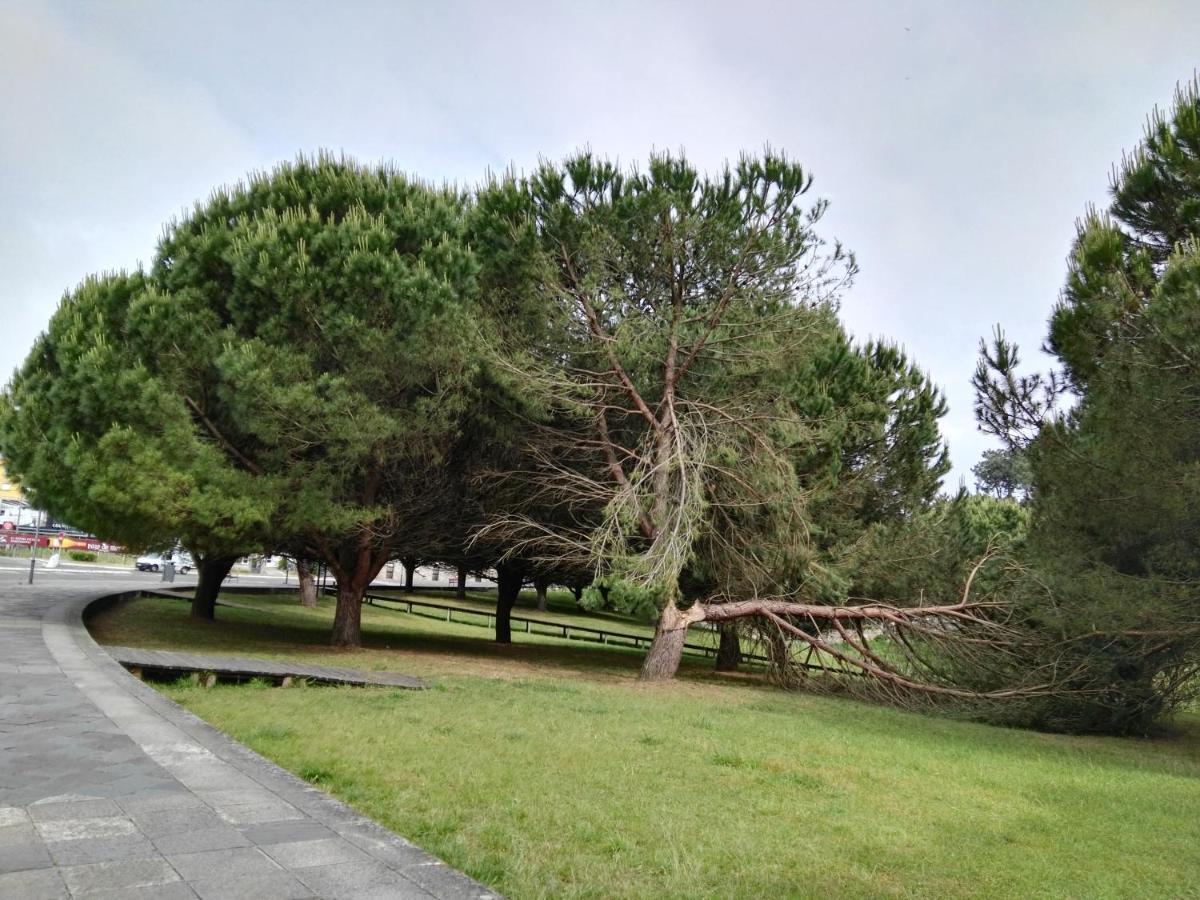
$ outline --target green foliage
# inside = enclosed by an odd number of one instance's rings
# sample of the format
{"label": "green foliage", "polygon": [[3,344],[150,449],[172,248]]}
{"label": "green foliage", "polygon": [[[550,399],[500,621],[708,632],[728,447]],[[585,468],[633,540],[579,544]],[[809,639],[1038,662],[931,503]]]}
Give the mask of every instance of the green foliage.
{"label": "green foliage", "polygon": [[547,565],[569,560],[599,570],[605,589],[588,592],[587,601],[640,609],[686,600],[744,597],[801,588],[833,597],[844,591],[829,561],[833,547],[854,540],[870,522],[899,519],[929,503],[948,464],[936,426],[945,404],[926,377],[896,348],[880,342],[854,348],[836,320],[836,294],[854,275],[854,260],[837,244],[827,245],[816,230],[827,204],[808,198],[812,177],[781,155],[767,152],[706,178],[680,156],[654,155],[645,169],[625,171],[588,153],[540,168],[531,178],[494,181],[480,196],[475,216],[485,302],[511,322],[540,321],[539,330],[509,326],[523,337],[515,366],[546,415],[545,426],[529,443],[527,504],[520,522],[510,512],[495,527]]}
{"label": "green foliage", "polygon": [[[361,594],[387,560],[406,553],[424,556],[421,534],[442,541],[433,513],[454,503],[452,472],[448,469],[479,375],[475,349],[487,331],[477,327],[476,263],[464,239],[465,199],[453,190],[431,188],[390,169],[322,155],[280,166],[214,195],[166,231],[152,271],[157,289],[146,320],[180,337],[158,361],[158,374],[182,398],[193,418],[239,467],[279,486],[272,523],[279,536],[275,546],[291,555],[326,562],[337,579],[341,603],[333,638],[340,645],[357,644]],[[203,373],[204,391],[190,390],[193,373]]]}
{"label": "green foliage", "polygon": [[1039,482],[1047,486],[1036,507],[1035,544],[1038,567],[1054,574],[1063,605],[1079,617],[1063,632],[1076,637],[1079,650],[1100,673],[1104,693],[1080,713],[1088,724],[1103,723],[1106,715],[1122,730],[1144,731],[1158,717],[1187,702],[1196,690],[1200,661],[1200,449],[1200,373],[1187,357],[1200,340],[1200,254],[1190,242],[1169,260],[1137,323],[1139,339],[1114,341],[1105,350],[1103,367],[1092,374],[1077,409],[1066,419],[1045,430],[1035,446]]}
{"label": "green foliage", "polygon": [[367,167],[323,155],[284,165],[215,194],[165,230],[150,271],[91,278],[65,301],[6,393],[0,412],[0,445],[12,469],[42,505],[63,519],[129,545],[146,546],[180,539],[199,554],[233,555],[270,548],[328,562],[344,588],[361,591],[387,559],[412,545],[418,522],[446,503],[444,474],[479,375],[473,347],[482,340],[474,303],[477,267],[464,238],[466,201],[454,191],[428,188],[386,167]]}
{"label": "green foliage", "polygon": [[901,349],[878,341],[854,348],[839,327],[831,331],[827,343],[810,357],[796,362],[807,370],[791,390],[790,401],[806,419],[821,424],[796,451],[795,465],[810,496],[811,531],[826,558],[833,560],[860,539],[865,528],[881,523],[901,523],[929,507],[949,466],[948,452],[939,434],[938,422],[947,409],[940,392]]}
{"label": "green foliage", "polygon": [[1035,427],[1008,432],[1014,442],[1025,438],[1037,488],[1027,559],[1034,574],[1024,582],[1031,603],[1030,626],[1045,652],[1063,653],[1073,695],[1039,704],[1034,720],[1077,729],[1144,732],[1160,717],[1187,702],[1200,685],[1200,434],[1200,371],[1193,356],[1200,339],[1200,86],[1195,82],[1179,89],[1172,113],[1152,115],[1142,145],[1116,169],[1110,210],[1082,219],[1063,293],[1051,319],[1049,344],[1062,366],[1060,386],[1076,395],[1076,405],[1058,415],[1034,402],[1012,373],[1014,354],[993,353],[987,362],[995,372],[980,393],[985,422],[993,426],[1023,421]]}
{"label": "green foliage", "polygon": [[1026,453],[1016,448],[985,450],[980,461],[972,469],[976,482],[976,489],[999,498],[1025,500],[1032,490],[1033,473]]}
{"label": "green foliage", "polygon": [[7,464],[38,503],[56,517],[128,546],[162,545],[180,539],[197,553],[238,551],[258,545],[268,533],[274,504],[271,491],[234,465],[193,421],[182,399],[151,367],[170,346],[163,333],[145,326],[143,312],[153,302],[154,288],[143,272],[89,278],[66,297],[0,401],[0,442]]}
{"label": "green foliage", "polygon": [[1002,558],[1020,553],[1029,529],[1029,511],[1013,501],[963,493],[951,499],[942,499],[909,518],[875,525],[847,555],[846,568],[852,578],[855,595],[909,606],[915,602],[948,603],[958,600],[972,568],[990,554],[998,561],[987,565],[976,579],[974,590],[984,593],[998,581]]}
{"label": "green foliage", "polygon": [[[166,232],[152,273],[161,289],[147,318],[177,336],[173,351],[162,358],[162,376],[188,401],[195,419],[211,424],[211,439],[234,448],[248,469],[282,480],[285,486],[275,520],[291,547],[332,564],[344,579],[355,570],[358,551],[365,550],[375,568],[398,549],[405,535],[403,515],[430,505],[418,473],[433,472],[444,461],[459,429],[475,369],[470,358],[475,265],[462,240],[462,200],[455,193],[428,188],[384,167],[366,167],[324,156],[295,161],[215,195]],[[208,390],[197,396],[186,391],[191,371],[208,373]]]}
{"label": "green foliage", "polygon": [[97,555],[92,552],[76,550],[70,550],[67,554],[69,559],[80,562],[95,562],[97,559]]}
{"label": "green foliage", "polygon": [[641,585],[630,580],[608,576],[600,579],[583,590],[580,605],[584,610],[595,611],[611,608],[641,619],[652,619],[657,611],[662,608],[664,601],[661,587]]}
{"label": "green foliage", "polygon": [[[0,444],[29,488],[55,513],[129,545],[148,546],[181,540],[199,554],[225,556],[270,549],[329,563],[345,596],[338,641],[356,641],[357,597],[390,557],[448,559],[480,568],[503,556],[533,574],[581,583],[598,572],[612,605],[641,611],[690,600],[802,593],[838,601],[849,587],[840,559],[871,525],[904,520],[928,506],[949,463],[936,424],[946,407],[940,393],[899,348],[880,342],[854,347],[837,321],[837,295],[856,272],[852,256],[817,233],[827,203],[810,197],[811,175],[770,150],[705,177],[681,156],[655,154],[644,170],[625,170],[585,152],[528,177],[493,180],[472,197],[418,183],[385,166],[362,166],[326,155],[297,160],[218,191],[166,228],[149,271],[92,278],[68,298],[10,390],[0,413]],[[500,529],[472,535],[489,515]]]}

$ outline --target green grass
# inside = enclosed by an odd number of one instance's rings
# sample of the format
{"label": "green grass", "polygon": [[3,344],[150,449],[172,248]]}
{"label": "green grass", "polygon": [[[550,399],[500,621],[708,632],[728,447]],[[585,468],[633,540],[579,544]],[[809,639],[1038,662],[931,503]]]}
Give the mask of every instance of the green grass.
{"label": "green grass", "polygon": [[[178,647],[200,651],[248,653],[269,658],[302,658],[313,663],[373,670],[398,669],[420,675],[469,673],[505,677],[525,677],[535,672],[555,677],[634,677],[645,651],[514,631],[514,643],[505,647],[492,642],[492,630],[459,622],[452,623],[371,606],[363,606],[363,649],[351,652],[334,650],[328,646],[333,601],[325,597],[315,611],[299,607],[293,595],[265,596],[229,595],[226,599],[236,607],[219,606],[217,622],[200,624],[188,619],[186,601],[148,599],[97,617],[88,624],[100,642],[141,647]],[[683,665],[686,671],[707,672],[712,664],[699,657],[687,657]],[[445,603],[445,598],[422,598]]]}
{"label": "green grass", "polygon": [[643,686],[634,680],[641,654],[519,635],[513,648],[493,648],[485,631],[366,609],[368,648],[337,654],[324,647],[331,610],[304,611],[291,601],[236,598],[257,609],[220,609],[222,621],[211,625],[188,622],[184,602],[142,600],[98,617],[93,629],[102,641],[300,658],[433,675],[433,689],[421,693],[380,689],[166,685],[167,694],[246,744],[513,898],[531,897],[986,896],[1015,897],[1194,897],[1200,880],[1200,720],[1185,718],[1172,737],[1150,740],[1063,737],[987,727],[843,700],[782,693],[753,678],[718,678],[697,662],[676,683]]}

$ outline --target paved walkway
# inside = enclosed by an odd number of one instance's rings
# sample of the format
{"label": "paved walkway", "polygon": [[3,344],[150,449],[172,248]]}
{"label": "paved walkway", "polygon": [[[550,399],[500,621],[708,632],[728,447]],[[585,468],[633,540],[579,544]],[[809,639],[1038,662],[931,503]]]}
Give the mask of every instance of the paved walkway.
{"label": "paved walkway", "polygon": [[79,619],[84,606],[98,594],[138,588],[106,581],[102,588],[0,584],[0,898],[229,898],[482,898],[495,896],[477,883],[229,739],[132,677],[91,640]]}

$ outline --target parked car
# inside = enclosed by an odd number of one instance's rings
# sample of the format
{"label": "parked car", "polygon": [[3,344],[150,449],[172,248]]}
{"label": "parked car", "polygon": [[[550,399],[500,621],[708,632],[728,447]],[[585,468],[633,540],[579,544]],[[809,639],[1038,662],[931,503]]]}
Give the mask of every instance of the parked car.
{"label": "parked car", "polygon": [[160,572],[168,562],[173,562],[176,573],[186,575],[195,566],[190,554],[179,552],[160,554],[149,554],[138,557],[135,564],[138,571]]}

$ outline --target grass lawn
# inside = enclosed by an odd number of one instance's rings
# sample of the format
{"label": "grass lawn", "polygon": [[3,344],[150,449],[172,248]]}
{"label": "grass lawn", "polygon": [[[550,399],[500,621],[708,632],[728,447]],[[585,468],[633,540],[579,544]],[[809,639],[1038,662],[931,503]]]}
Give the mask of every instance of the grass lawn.
{"label": "grass lawn", "polygon": [[773,897],[950,896],[1195,897],[1200,880],[1200,718],[1185,717],[1171,737],[1151,740],[1064,737],[1008,730],[912,714],[853,701],[788,694],[746,677],[717,677],[698,659],[673,684],[641,686],[635,679],[641,653],[516,634],[512,648],[495,648],[486,631],[366,608],[366,649],[340,654],[325,647],[332,609],[302,610],[292,600],[236,597],[255,609],[220,609],[218,624],[192,623],[183,601],[141,600],[103,614],[90,624],[101,642],[253,654],[433,676],[429,691],[313,687],[219,686],[208,691],[183,682],[162,687],[168,695],[249,746],[511,897]]}

